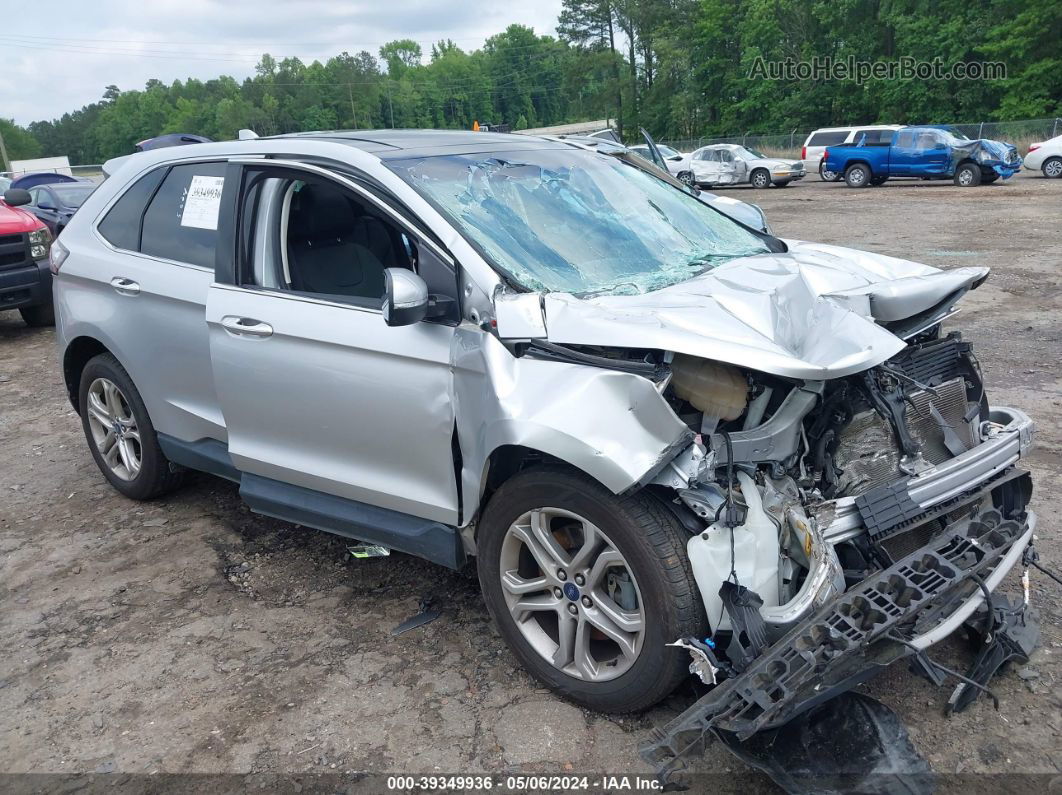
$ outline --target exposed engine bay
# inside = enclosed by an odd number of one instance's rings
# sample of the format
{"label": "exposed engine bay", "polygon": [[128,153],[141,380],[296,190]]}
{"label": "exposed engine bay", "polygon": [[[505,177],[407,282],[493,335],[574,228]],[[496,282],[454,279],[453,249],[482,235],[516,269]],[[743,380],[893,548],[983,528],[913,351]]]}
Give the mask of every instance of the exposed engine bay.
{"label": "exposed engine bay", "polygon": [[[1014,409],[990,408],[973,348],[957,331],[942,337],[939,324],[914,337],[893,357],[862,372],[823,381],[784,378],[683,354],[566,346],[531,342],[526,354],[636,372],[651,379],[695,440],[649,481],[690,532],[687,548],[712,635],[675,641],[691,655],[690,671],[714,689],[646,744],[643,753],[666,776],[687,749],[712,729],[744,737],[779,726],[829,696],[843,692],[896,658],[913,653],[940,684],[944,676],[924,651],[970,618],[988,593],[1029,549],[1036,517],[1025,510],[1032,491],[1028,473],[1012,465],[1031,443],[1032,421]],[[1027,655],[1036,639],[1035,621],[1021,605],[1000,612],[989,597],[978,627],[1004,647]],[[977,682],[968,679],[967,704],[999,666],[981,669]]]}

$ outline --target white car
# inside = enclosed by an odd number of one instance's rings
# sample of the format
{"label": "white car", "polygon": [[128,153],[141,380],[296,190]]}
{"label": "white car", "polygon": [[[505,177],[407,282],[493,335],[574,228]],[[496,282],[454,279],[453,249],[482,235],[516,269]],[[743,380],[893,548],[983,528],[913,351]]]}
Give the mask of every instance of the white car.
{"label": "white car", "polygon": [[899,129],[904,125],[865,125],[827,128],[817,129],[809,134],[802,148],[801,158],[807,171],[816,170],[824,181],[836,182],[842,178],[843,174],[825,170],[824,154],[827,147],[856,143],[862,138],[865,145],[890,145],[893,131]]}
{"label": "white car", "polygon": [[1062,178],[1062,134],[1043,142],[1032,143],[1024,160],[1024,167],[1030,170],[1041,170],[1046,178]]}
{"label": "white car", "polygon": [[697,149],[689,156],[688,167],[677,176],[688,184],[703,187],[732,185],[749,183],[756,188],[766,188],[772,185],[783,187],[794,181],[802,179],[806,173],[803,162],[769,157],[753,149],[735,144],[714,144]]}
{"label": "white car", "polygon": [[[677,176],[682,172],[687,170],[687,164],[690,156],[689,153],[682,153],[668,146],[661,144],[655,144],[663,157],[668,170],[673,176]],[[635,145],[628,148],[633,152],[651,161],[653,161],[648,145]]]}

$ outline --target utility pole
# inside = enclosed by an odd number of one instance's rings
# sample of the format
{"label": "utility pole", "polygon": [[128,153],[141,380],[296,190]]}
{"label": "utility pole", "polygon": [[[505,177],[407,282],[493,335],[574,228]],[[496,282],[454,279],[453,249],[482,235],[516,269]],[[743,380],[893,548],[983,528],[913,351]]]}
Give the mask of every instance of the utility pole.
{"label": "utility pole", "polygon": [[391,129],[394,129],[393,105],[392,103],[390,82],[389,78],[386,84],[388,97],[390,116],[390,123]]}
{"label": "utility pole", "polygon": [[348,82],[347,84],[351,107],[353,120],[353,125],[355,129],[357,129],[356,112],[353,98],[352,89],[352,84]]}
{"label": "utility pole", "polygon": [[11,168],[4,142],[2,131],[0,131],[0,163],[2,163],[4,171],[10,171]]}

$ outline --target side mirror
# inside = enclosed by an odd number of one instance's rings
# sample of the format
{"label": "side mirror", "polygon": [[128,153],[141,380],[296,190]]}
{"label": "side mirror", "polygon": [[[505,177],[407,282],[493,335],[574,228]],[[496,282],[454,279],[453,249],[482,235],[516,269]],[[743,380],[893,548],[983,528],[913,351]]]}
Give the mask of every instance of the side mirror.
{"label": "side mirror", "polygon": [[382,306],[384,321],[390,326],[403,326],[413,324],[425,318],[428,308],[429,298],[427,285],[421,277],[409,270],[398,268],[388,268],[384,270],[385,284],[385,293]]}
{"label": "side mirror", "polygon": [[3,195],[4,202],[12,207],[30,204],[32,199],[30,194],[27,190],[23,189],[12,188],[7,190]]}

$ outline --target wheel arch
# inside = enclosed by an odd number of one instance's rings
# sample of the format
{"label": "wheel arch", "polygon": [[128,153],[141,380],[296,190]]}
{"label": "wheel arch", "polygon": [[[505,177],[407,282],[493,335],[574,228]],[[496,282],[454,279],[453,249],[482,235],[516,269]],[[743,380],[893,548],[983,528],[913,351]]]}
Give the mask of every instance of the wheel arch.
{"label": "wheel arch", "polygon": [[68,343],[64,350],[62,363],[64,379],[70,401],[75,411],[80,411],[79,400],[79,389],[81,374],[89,361],[97,355],[105,353],[114,354],[102,341],[90,336],[84,335],[75,338]]}

